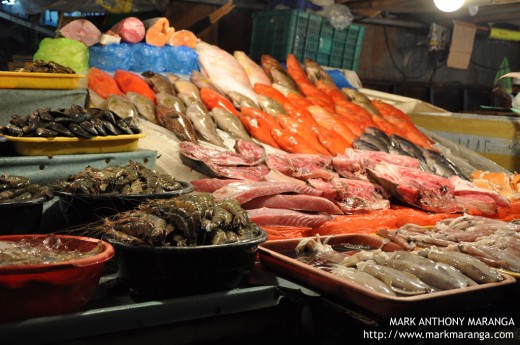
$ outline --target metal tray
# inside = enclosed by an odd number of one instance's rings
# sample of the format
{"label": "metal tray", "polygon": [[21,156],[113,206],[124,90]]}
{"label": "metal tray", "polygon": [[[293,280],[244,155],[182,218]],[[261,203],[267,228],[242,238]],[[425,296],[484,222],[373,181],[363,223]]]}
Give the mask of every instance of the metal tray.
{"label": "metal tray", "polygon": [[144,133],[138,134],[128,134],[113,136],[98,136],[90,138],[64,137],[51,137],[47,138],[39,137],[19,137],[4,135],[16,153],[20,155],[33,156],[65,155],[72,154],[98,153],[125,152],[134,151],[138,149],[138,139],[144,137]]}
{"label": "metal tray", "polygon": [[81,78],[85,77],[85,75],[79,74],[53,73],[23,72],[0,71],[0,89],[73,89],[77,88]]}
{"label": "metal tray", "polygon": [[[502,297],[509,286],[515,283],[515,278],[509,275],[503,274],[504,280],[500,282],[484,284],[458,289],[436,292],[422,295],[399,297],[389,296],[369,290],[360,285],[356,284],[335,276],[330,273],[301,262],[293,258],[296,246],[301,239],[269,241],[260,245],[258,250],[260,262],[265,266],[305,286],[327,295],[356,305],[378,315],[386,317],[404,315],[414,315],[431,314],[450,311],[466,307],[471,307],[498,300]],[[333,236],[328,243],[333,244],[351,243],[363,244],[363,237],[355,234]],[[371,239],[366,244],[376,243]]]}

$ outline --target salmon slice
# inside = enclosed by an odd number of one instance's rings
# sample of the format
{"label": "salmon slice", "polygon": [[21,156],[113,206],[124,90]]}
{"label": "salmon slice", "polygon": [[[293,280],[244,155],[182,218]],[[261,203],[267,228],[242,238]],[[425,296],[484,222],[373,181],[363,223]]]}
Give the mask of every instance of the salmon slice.
{"label": "salmon slice", "polygon": [[188,30],[180,30],[172,33],[172,34],[169,38],[166,43],[173,46],[186,46],[190,48],[195,48],[196,44],[197,44],[198,40],[197,36],[192,32]]}
{"label": "salmon slice", "polygon": [[146,30],[145,38],[145,42],[150,45],[160,47],[164,46],[170,39],[173,34],[175,33],[175,29],[172,27],[170,27],[168,19],[164,17],[158,17],[145,20],[144,23]]}

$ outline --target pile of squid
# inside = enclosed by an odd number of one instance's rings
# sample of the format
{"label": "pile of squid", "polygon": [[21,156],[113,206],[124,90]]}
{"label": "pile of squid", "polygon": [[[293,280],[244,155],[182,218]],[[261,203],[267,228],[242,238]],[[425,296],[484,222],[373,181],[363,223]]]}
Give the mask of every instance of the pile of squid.
{"label": "pile of squid", "polygon": [[19,202],[37,199],[44,197],[49,198],[52,196],[49,188],[41,186],[40,185],[31,183],[29,179],[23,176],[7,175],[0,175],[0,203],[13,202]]}
{"label": "pile of squid", "polygon": [[230,199],[216,202],[212,195],[208,193],[187,194],[167,199],[150,200],[142,204],[136,209],[120,213],[112,217],[103,219],[101,224],[90,225],[94,232],[121,242],[138,245],[166,246],[181,247],[209,245],[218,245],[258,239],[262,234],[262,230],[250,220],[247,212],[241,208],[236,200]]}
{"label": "pile of squid", "polygon": [[169,174],[158,174],[138,162],[130,161],[128,165],[124,166],[110,166],[100,169],[89,166],[80,172],[75,174],[69,175],[66,179],[58,181],[52,184],[53,188],[59,191],[82,194],[110,194],[137,195],[143,195],[177,191],[186,187]]}
{"label": "pile of squid", "polygon": [[316,238],[303,238],[296,247],[296,252],[298,259],[326,270],[332,274],[364,287],[371,291],[391,296],[406,296],[419,295],[489,283],[499,282],[505,279],[498,271],[470,255],[454,251],[441,251],[434,248],[430,248],[415,252],[401,250],[390,252],[385,252],[380,249],[374,250],[361,250],[351,255],[338,251],[317,236]]}
{"label": "pile of squid", "polygon": [[432,228],[427,228],[411,224],[405,225],[394,231],[380,230],[378,234],[400,245],[407,250],[413,250],[418,247],[425,248],[430,248],[434,246],[440,251],[447,252],[456,252],[468,254],[490,266],[513,272],[520,272],[520,224],[480,216],[464,215],[459,217],[440,221]]}
{"label": "pile of squid", "polygon": [[133,118],[129,117],[122,117],[115,112],[107,109],[85,108],[78,105],[72,105],[71,107],[52,110],[47,108],[37,109],[33,113],[25,115],[12,115],[8,124],[4,126],[0,126],[0,134],[10,135],[17,137],[72,137],[91,138],[97,136],[101,136],[131,134],[137,134],[141,132]]}

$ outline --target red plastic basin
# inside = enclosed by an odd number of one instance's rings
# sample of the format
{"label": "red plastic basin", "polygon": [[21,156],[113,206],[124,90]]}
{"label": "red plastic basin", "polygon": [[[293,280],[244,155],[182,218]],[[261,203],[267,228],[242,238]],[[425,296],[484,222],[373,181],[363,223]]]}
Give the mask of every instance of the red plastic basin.
{"label": "red plastic basin", "polygon": [[[0,322],[11,322],[36,317],[61,314],[78,311],[84,307],[93,295],[98,284],[105,263],[114,256],[114,248],[108,243],[102,240],[103,250],[98,254],[78,259],[48,264],[16,265],[0,266],[0,304],[2,308],[0,315]],[[94,249],[99,240],[87,237],[66,235],[55,235],[71,250],[77,250],[84,252]],[[30,239],[32,243],[40,243],[49,235],[26,234],[18,235],[0,236],[0,241],[18,241],[22,239]]]}

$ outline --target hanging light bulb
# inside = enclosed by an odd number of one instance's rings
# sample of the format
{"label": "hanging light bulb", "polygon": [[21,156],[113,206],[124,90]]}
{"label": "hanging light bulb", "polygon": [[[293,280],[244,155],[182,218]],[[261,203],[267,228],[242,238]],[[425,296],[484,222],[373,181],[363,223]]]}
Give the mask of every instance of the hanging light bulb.
{"label": "hanging light bulb", "polygon": [[465,0],[434,0],[436,7],[440,10],[444,12],[453,12],[461,8],[464,4]]}

